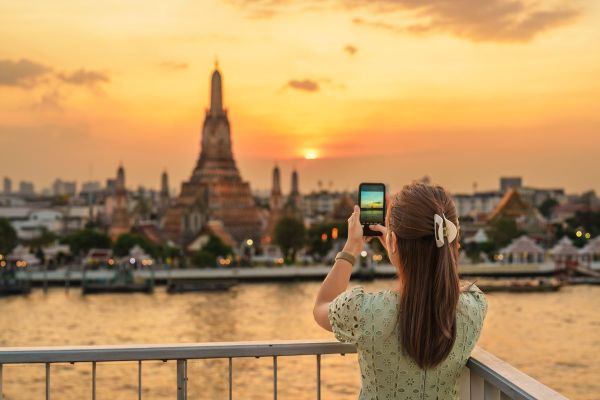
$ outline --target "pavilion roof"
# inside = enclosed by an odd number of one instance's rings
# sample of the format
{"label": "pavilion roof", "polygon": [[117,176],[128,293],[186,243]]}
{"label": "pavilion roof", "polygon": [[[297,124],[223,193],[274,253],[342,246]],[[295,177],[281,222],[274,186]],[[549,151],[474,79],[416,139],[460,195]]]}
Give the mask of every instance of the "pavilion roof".
{"label": "pavilion roof", "polygon": [[536,241],[525,235],[513,240],[512,243],[500,251],[502,253],[509,253],[511,254],[524,253],[543,254],[545,250],[534,242]]}
{"label": "pavilion roof", "polygon": [[576,255],[579,253],[579,249],[573,245],[572,241],[568,237],[564,236],[551,250],[550,248],[550,253],[554,255]]}
{"label": "pavilion roof", "polygon": [[580,254],[595,254],[600,253],[600,236],[597,236],[597,237],[591,240],[581,249],[579,251]]}

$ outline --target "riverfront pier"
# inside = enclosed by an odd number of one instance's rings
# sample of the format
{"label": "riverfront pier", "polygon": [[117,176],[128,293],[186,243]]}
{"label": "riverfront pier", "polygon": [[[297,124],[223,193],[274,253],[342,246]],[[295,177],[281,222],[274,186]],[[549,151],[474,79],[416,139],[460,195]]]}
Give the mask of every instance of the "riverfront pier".
{"label": "riverfront pier", "polygon": [[[174,269],[158,266],[140,269],[133,271],[134,277],[146,279],[153,278],[157,284],[165,284],[174,279],[207,280],[224,280],[231,279],[242,282],[288,281],[305,280],[322,280],[332,267],[328,265],[309,266],[261,267],[182,269]],[[546,277],[555,275],[565,272],[553,263],[541,264],[482,264],[460,266],[459,271],[461,277],[515,278],[520,277]],[[16,273],[19,278],[30,281],[34,285],[39,286],[47,282],[49,286],[74,285],[80,285],[84,279],[109,279],[115,272],[111,269],[84,270],[80,267],[67,267],[59,269],[46,271],[42,270],[21,270]],[[389,264],[372,265],[367,267],[354,266],[352,278],[357,279],[392,278],[396,276],[396,268]],[[586,269],[581,273],[600,274],[590,269]]]}

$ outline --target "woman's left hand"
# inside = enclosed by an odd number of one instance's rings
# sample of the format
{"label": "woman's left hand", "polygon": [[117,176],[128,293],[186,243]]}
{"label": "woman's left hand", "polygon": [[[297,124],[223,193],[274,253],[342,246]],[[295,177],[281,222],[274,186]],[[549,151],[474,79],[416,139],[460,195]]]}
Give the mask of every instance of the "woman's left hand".
{"label": "woman's left hand", "polygon": [[362,225],[360,221],[360,209],[356,204],[354,207],[354,211],[348,219],[348,234],[347,241],[345,245],[343,250],[349,252],[357,257],[362,250],[364,245],[365,241],[363,234],[363,229]]}

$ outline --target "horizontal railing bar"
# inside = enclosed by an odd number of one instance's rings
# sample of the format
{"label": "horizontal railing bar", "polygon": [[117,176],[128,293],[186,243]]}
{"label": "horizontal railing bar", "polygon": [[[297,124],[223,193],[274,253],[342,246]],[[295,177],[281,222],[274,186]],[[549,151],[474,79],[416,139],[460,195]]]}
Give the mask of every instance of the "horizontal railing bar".
{"label": "horizontal railing bar", "polygon": [[291,356],[325,354],[356,353],[355,346],[334,341],[323,341],[282,341],[260,342],[222,342],[187,344],[159,345],[133,345],[99,346],[47,347],[24,347],[0,348],[0,363],[9,364],[40,363],[124,361],[193,359],[280,356]]}
{"label": "horizontal railing bar", "polygon": [[523,400],[533,400],[537,399],[554,400],[567,400],[567,398],[545,385],[500,359],[477,346],[473,351],[466,365],[470,370],[471,376],[478,375],[486,381],[493,385],[512,399]]}

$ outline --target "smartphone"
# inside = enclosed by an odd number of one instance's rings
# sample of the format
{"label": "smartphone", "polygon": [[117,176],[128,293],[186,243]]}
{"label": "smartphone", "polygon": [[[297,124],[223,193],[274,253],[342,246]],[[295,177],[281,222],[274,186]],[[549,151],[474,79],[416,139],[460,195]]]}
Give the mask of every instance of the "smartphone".
{"label": "smartphone", "polygon": [[360,210],[360,221],[363,226],[363,232],[364,236],[382,236],[381,232],[371,230],[369,226],[372,225],[379,224],[384,225],[385,221],[386,204],[385,185],[382,183],[361,183],[359,186],[359,194],[358,198]]}

